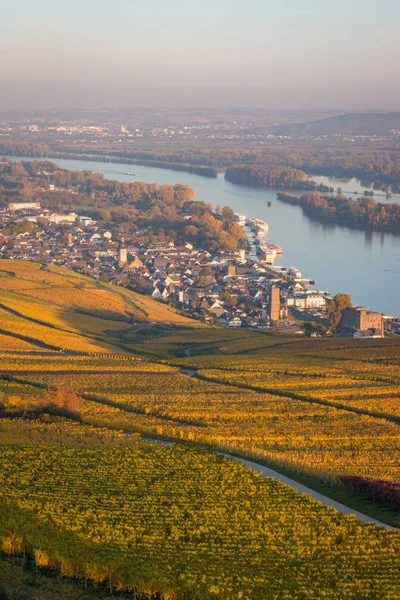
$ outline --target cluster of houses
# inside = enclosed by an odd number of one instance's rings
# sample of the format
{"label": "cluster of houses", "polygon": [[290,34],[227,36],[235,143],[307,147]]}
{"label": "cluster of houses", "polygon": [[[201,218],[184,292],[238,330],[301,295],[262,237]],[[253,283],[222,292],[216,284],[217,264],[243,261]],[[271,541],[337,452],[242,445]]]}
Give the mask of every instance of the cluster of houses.
{"label": "cluster of houses", "polygon": [[[171,304],[187,314],[205,321],[229,327],[252,327],[262,329],[270,327],[293,327],[293,316],[306,317],[324,314],[328,293],[310,288],[310,280],[303,279],[301,273],[293,267],[287,270],[283,267],[274,266],[256,257],[252,258],[242,249],[236,252],[218,252],[211,254],[188,243],[184,246],[176,248],[172,241],[149,244],[129,244],[129,240],[114,240],[113,232],[103,229],[91,218],[74,214],[58,214],[36,207],[34,211],[25,206],[20,208],[14,204],[0,212],[0,257],[36,261],[46,264],[56,264],[114,284],[128,287],[149,295],[157,300]],[[34,227],[17,226],[30,221]]]}
{"label": "cluster of houses", "polygon": [[[189,316],[226,327],[275,328],[299,331],[292,317],[301,319],[324,316],[329,293],[310,288],[314,281],[303,278],[298,269],[273,265],[258,257],[251,258],[247,251],[209,253],[205,250],[195,248],[189,243],[177,248],[172,241],[149,244],[129,244],[129,240],[113,240],[113,232],[102,228],[91,218],[74,214],[57,214],[25,203],[21,205],[13,204],[0,212],[0,257],[21,260],[29,260],[62,266],[112,284],[124,286],[149,295],[156,300],[173,305]],[[382,337],[385,331],[400,334],[399,320],[356,307],[344,313],[339,334],[349,337]]]}

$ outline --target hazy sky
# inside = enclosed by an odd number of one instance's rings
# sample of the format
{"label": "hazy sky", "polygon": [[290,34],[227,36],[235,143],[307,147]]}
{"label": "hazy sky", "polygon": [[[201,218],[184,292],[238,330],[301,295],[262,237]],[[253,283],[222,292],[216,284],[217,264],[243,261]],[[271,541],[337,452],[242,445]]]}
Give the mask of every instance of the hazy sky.
{"label": "hazy sky", "polygon": [[298,108],[400,109],[400,37],[399,32],[400,0],[121,0],[0,0],[0,108],[96,107],[161,105],[170,106],[236,106]]}

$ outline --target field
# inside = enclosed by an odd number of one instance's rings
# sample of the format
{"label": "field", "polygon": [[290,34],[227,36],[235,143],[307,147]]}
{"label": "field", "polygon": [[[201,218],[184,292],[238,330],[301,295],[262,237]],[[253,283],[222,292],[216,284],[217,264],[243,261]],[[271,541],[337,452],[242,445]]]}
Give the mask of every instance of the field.
{"label": "field", "polygon": [[[78,398],[80,418],[89,424],[107,426],[158,437],[190,441],[240,454],[337,484],[342,475],[354,475],[400,482],[399,389],[398,358],[400,347],[396,340],[387,340],[380,343],[355,343],[352,352],[348,350],[349,341],[333,340],[312,342],[263,336],[264,349],[239,354],[192,356],[182,359],[169,359],[169,364],[137,358],[77,357],[6,355],[0,358],[0,371],[21,382],[54,389],[61,388]],[[231,333],[214,330],[217,342],[236,347],[244,341],[247,350],[250,338],[234,339]],[[32,388],[21,385],[13,410],[22,412]],[[162,338],[174,349],[182,334]],[[193,338],[212,337],[213,330],[193,332]],[[179,372],[179,365],[193,370],[197,376],[191,377]],[[144,345],[153,345],[155,340],[151,338]]]}
{"label": "field", "polygon": [[263,350],[269,347],[290,343],[295,343],[300,340],[295,340],[287,334],[269,334],[243,329],[196,328],[189,331],[185,328],[166,329],[165,327],[156,326],[151,328],[135,327],[122,335],[124,346],[146,356],[167,359],[173,356],[184,357],[211,356],[225,356],[240,355],[257,350]]}
{"label": "field", "polygon": [[120,332],[129,329],[134,321],[164,323],[177,326],[184,326],[192,322],[167,306],[130,291],[98,282],[77,273],[53,266],[43,271],[40,264],[20,261],[0,260],[0,350],[36,350],[41,347],[50,350],[62,350],[91,353],[98,352],[113,352],[113,344],[118,344]]}
{"label": "field", "polygon": [[102,584],[111,590],[132,590],[140,597],[149,597],[158,592],[163,599],[252,598],[395,598],[400,585],[397,558],[400,547],[400,537],[373,526],[364,526],[350,517],[345,517],[311,499],[297,494],[287,486],[264,478],[232,461],[179,446],[168,448],[145,445],[123,449],[91,447],[81,448],[50,446],[42,448],[18,447],[6,444],[2,446],[0,483],[2,507],[0,534],[4,552],[18,554],[28,551],[40,568],[57,568],[64,575],[98,586]]}
{"label": "field", "polygon": [[[81,589],[105,597],[119,590],[138,600],[222,599],[394,599],[400,595],[398,562],[400,535],[347,517],[271,479],[265,479],[232,460],[223,460],[213,450],[248,457],[277,469],[288,476],[396,527],[400,526],[400,339],[377,340],[303,339],[284,335],[191,326],[161,304],[156,307],[170,316],[170,321],[132,323],[124,294],[97,306],[97,283],[83,278],[89,289],[67,292],[64,314],[58,298],[44,302],[46,286],[37,279],[48,274],[24,263],[16,287],[3,285],[0,330],[9,330],[0,349],[0,541],[0,569],[14,572],[22,590],[32,568],[45,591],[62,573],[64,586],[72,586],[65,597],[78,598]],[[147,443],[142,438],[161,438],[176,443],[169,448]],[[53,277],[74,283],[74,276],[56,270]],[[152,306],[152,300],[142,299],[136,306]],[[73,303],[82,292],[82,307]],[[60,597],[46,591],[45,600]],[[88,344],[78,351],[74,343]],[[91,316],[79,312],[84,305]],[[0,593],[6,585],[0,577]]]}

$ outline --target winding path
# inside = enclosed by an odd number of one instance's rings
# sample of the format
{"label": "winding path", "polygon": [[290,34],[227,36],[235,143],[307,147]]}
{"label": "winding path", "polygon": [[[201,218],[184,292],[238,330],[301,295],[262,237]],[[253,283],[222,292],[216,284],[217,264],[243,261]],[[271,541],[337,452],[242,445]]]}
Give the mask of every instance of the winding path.
{"label": "winding path", "polygon": [[[300,494],[307,494],[316,500],[346,515],[355,515],[356,518],[366,523],[370,523],[392,530],[392,527],[371,517],[353,509],[326,496],[270,468],[249,460],[237,457],[229,454],[223,453],[226,458],[230,458],[235,460],[257,472],[261,473],[265,477],[270,477],[292,487]],[[179,372],[193,378],[196,374],[196,370],[181,368]]]}
{"label": "winding path", "polygon": [[224,454],[225,457],[233,459],[261,474],[265,477],[270,477],[290,486],[295,489],[300,494],[307,494],[311,496],[316,500],[328,506],[333,508],[342,513],[348,515],[355,515],[356,518],[367,523],[371,523],[391,530],[394,528],[369,516],[348,507],[295,481],[277,472],[272,469],[249,460],[233,456],[228,454]]}
{"label": "winding path", "polygon": [[[227,458],[232,459],[261,474],[265,477],[269,477],[279,481],[293,488],[300,494],[305,494],[309,495],[314,499],[346,515],[354,515],[357,519],[366,523],[382,527],[392,531],[394,528],[380,521],[353,509],[301,484],[270,468],[259,464],[255,462],[225,453],[218,453]],[[156,439],[141,437],[142,440],[150,443],[161,444],[165,446],[172,446],[175,442],[168,441],[160,439]]]}

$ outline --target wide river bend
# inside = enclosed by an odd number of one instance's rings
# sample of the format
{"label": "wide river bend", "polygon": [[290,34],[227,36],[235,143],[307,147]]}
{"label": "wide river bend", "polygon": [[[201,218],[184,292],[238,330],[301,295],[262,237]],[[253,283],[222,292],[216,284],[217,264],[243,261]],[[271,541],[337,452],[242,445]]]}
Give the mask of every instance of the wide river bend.
{"label": "wide river bend", "polygon": [[[343,292],[350,294],[354,303],[389,314],[400,316],[400,237],[392,234],[359,231],[340,226],[323,224],[314,221],[304,214],[300,208],[277,201],[275,191],[241,186],[226,181],[222,175],[217,178],[208,178],[189,173],[138,165],[80,160],[50,158],[63,168],[74,170],[87,170],[103,173],[106,178],[129,182],[140,181],[163,184],[183,183],[194,189],[196,199],[222,206],[228,205],[238,212],[265,220],[269,223],[269,240],[283,247],[283,256],[276,262],[287,267],[295,266],[302,272],[303,276],[315,280],[316,286],[332,293]],[[345,181],[318,177],[317,180],[350,192],[363,189],[357,180]],[[15,160],[35,160],[23,157],[11,157]],[[393,198],[392,202],[398,202],[399,198]],[[386,199],[377,197],[381,202]]]}

